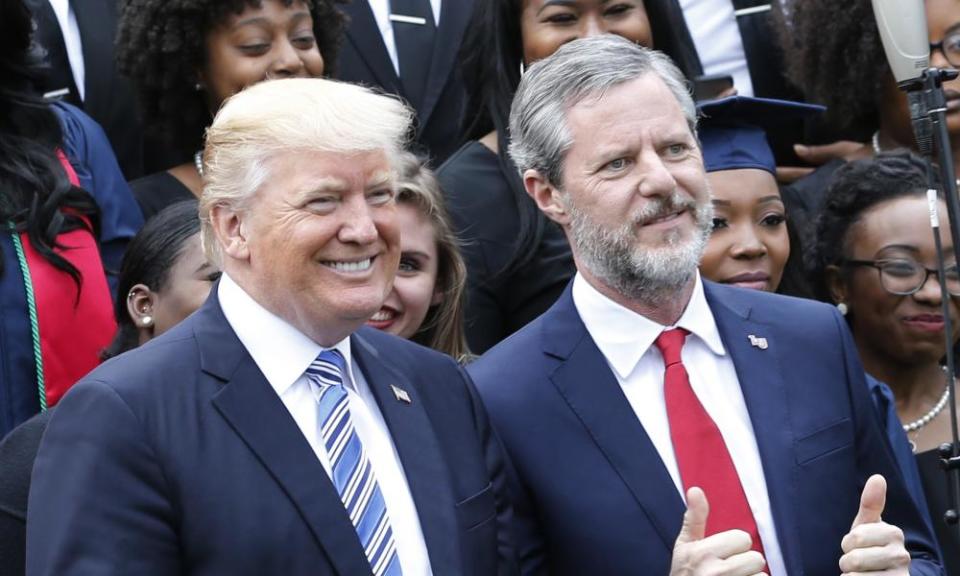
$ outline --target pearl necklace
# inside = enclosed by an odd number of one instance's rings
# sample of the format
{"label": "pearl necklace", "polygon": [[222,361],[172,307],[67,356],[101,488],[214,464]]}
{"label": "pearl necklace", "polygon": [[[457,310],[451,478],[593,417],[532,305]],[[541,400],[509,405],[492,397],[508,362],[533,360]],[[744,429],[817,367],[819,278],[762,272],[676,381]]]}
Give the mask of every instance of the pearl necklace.
{"label": "pearl necklace", "polygon": [[941,413],[946,406],[949,399],[950,393],[949,385],[947,385],[939,401],[925,414],[920,418],[902,426],[904,431],[908,433],[916,431],[922,428],[928,424]]}
{"label": "pearl necklace", "polygon": [[193,158],[195,167],[199,175],[202,177],[204,172],[203,168],[203,164],[202,155],[203,151],[201,149],[195,153]]}

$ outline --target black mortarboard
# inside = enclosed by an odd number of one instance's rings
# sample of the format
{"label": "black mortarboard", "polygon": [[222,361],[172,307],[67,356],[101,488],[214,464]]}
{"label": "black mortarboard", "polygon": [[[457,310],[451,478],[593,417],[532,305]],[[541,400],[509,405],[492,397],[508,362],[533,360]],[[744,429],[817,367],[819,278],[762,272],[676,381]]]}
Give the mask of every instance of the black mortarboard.
{"label": "black mortarboard", "polygon": [[766,131],[775,129],[779,125],[791,120],[821,113],[827,109],[823,106],[780,100],[739,96],[732,96],[722,99],[698,102],[698,109],[700,116],[698,133],[702,147],[704,162],[707,172],[740,169],[760,169],[775,174],[776,165],[773,154],[767,140]]}

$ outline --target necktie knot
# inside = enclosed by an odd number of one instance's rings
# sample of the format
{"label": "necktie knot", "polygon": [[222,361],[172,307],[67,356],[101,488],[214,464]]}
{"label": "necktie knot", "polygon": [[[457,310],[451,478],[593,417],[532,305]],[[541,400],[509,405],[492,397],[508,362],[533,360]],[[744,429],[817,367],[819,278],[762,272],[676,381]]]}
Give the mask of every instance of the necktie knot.
{"label": "necktie knot", "polygon": [[343,383],[343,375],[345,371],[345,360],[342,354],[336,349],[332,349],[322,351],[306,370],[307,377],[315,383],[322,386],[341,386]]}
{"label": "necktie knot", "polygon": [[680,328],[675,328],[661,333],[656,340],[655,344],[661,353],[664,359],[665,366],[670,366],[676,364],[681,363],[681,352],[688,332]]}

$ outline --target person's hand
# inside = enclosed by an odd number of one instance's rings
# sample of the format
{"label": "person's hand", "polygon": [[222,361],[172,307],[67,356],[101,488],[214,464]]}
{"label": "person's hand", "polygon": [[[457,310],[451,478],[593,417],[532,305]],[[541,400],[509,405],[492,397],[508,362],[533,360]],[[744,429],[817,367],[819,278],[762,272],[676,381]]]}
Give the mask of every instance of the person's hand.
{"label": "person's hand", "polygon": [[670,576],[752,576],[764,573],[765,560],[759,552],[751,550],[752,542],[750,535],[740,530],[732,530],[704,537],[709,508],[705,494],[700,488],[692,487],[687,492],[687,510],[684,515],[682,528],[676,541],[673,553]]}
{"label": "person's hand", "polygon": [[[794,151],[801,160],[815,166],[819,166],[835,159],[842,159],[846,161],[851,161],[869,157],[873,155],[872,146],[859,142],[842,140],[823,145],[812,145],[794,144]],[[776,172],[777,181],[784,184],[791,183],[813,172],[816,168],[806,167],[778,166]]]}
{"label": "person's hand", "polygon": [[882,475],[874,475],[869,478],[862,493],[859,510],[852,524],[850,532],[842,539],[841,546],[844,553],[839,562],[839,567],[844,575],[871,573],[893,576],[905,576],[909,575],[910,556],[905,547],[903,533],[898,527],[882,522],[881,516],[885,506],[886,490],[886,481]]}

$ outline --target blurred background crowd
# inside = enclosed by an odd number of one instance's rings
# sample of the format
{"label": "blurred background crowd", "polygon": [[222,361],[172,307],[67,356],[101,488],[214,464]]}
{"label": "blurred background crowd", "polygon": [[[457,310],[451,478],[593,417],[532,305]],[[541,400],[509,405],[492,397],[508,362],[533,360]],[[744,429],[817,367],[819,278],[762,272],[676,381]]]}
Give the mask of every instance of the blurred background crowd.
{"label": "blurred background crowd", "polygon": [[[940,522],[948,496],[935,448],[952,436],[942,363],[946,340],[933,237],[926,214],[927,167],[916,155],[907,102],[889,71],[869,0],[351,0],[0,0],[0,226],[0,439],[0,460],[10,459],[11,430],[54,405],[71,385],[102,361],[145,343],[197,310],[220,275],[202,252],[196,199],[202,194],[204,132],[220,105],[233,94],[261,80],[290,77],[328,77],[375,87],[400,97],[416,111],[416,131],[398,174],[398,202],[402,228],[402,257],[392,293],[368,324],[469,362],[547,310],[575,275],[574,261],[563,231],[536,209],[508,152],[510,103],[526,67],[576,38],[612,33],[668,54],[687,76],[701,112],[699,134],[717,213],[700,272],[708,280],[830,302],[843,311],[872,384],[874,399],[915,496],[931,513],[951,573],[960,573],[960,542]],[[960,0],[925,0],[932,66],[960,68]],[[960,323],[960,277],[947,236],[946,288],[955,344]],[[955,159],[960,152],[960,79],[946,84],[947,122]],[[12,484],[0,469],[0,525],[25,521]]]}

